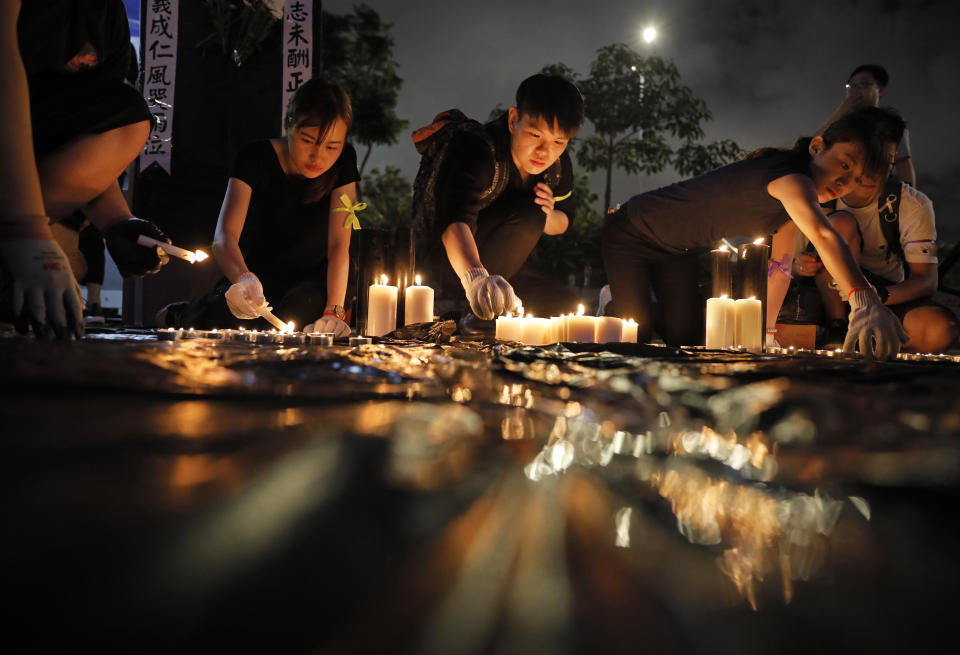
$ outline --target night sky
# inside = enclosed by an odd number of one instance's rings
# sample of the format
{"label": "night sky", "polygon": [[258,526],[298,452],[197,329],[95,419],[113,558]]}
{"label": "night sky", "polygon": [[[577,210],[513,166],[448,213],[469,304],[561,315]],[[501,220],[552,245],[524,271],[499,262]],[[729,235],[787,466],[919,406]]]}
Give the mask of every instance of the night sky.
{"label": "night sky", "polygon": [[[778,0],[676,0],[643,2],[618,0],[529,3],[500,0],[473,3],[420,0],[366,0],[392,26],[399,72],[404,81],[397,112],[415,127],[428,123],[436,112],[455,106],[482,120],[497,103],[510,104],[519,81],[549,63],[564,62],[585,76],[598,48],[616,41],[675,61],[685,84],[707,103],[715,119],[706,125],[707,139],[732,138],[745,150],[764,145],[790,145],[797,136],[813,132],[842,99],[848,73],[859,63],[881,63],[892,77],[882,103],[896,107],[908,121],[919,188],[933,198],[940,237],[950,242],[960,238],[960,155],[956,111],[960,97],[960,44],[956,32],[960,8],[954,0],[813,0],[806,2]],[[393,148],[375,148],[367,168],[399,165],[410,180],[415,174],[418,158],[406,133]],[[615,175],[613,192],[614,202],[679,179],[676,173],[669,169],[654,177]],[[643,43],[638,34],[647,23],[657,26],[660,36],[651,46]],[[324,0],[326,11],[346,13],[355,3],[341,0]],[[594,188],[601,189],[602,172],[592,173]]]}

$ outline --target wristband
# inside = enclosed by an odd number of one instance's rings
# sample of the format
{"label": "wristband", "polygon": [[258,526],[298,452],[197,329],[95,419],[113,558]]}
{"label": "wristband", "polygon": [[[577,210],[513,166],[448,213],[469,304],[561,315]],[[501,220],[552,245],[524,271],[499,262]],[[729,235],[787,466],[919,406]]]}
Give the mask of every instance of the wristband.
{"label": "wristband", "polygon": [[343,307],[339,305],[328,305],[324,308],[323,315],[324,316],[328,315],[333,316],[342,321],[344,320],[345,315],[345,311]]}
{"label": "wristband", "polygon": [[852,287],[848,293],[847,298],[847,302],[849,302],[850,298],[853,294],[854,292],[867,290],[870,287]]}
{"label": "wristband", "polygon": [[775,334],[779,331],[775,328],[768,328],[766,331],[767,334]]}

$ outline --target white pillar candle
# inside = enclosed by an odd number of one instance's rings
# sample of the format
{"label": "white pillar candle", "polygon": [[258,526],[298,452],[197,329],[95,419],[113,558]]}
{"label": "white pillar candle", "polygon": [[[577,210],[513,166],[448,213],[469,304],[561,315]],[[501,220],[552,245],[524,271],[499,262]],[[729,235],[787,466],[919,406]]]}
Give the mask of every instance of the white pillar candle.
{"label": "white pillar candle", "polygon": [[595,339],[597,343],[604,343],[621,342],[622,336],[623,320],[617,317],[607,316],[602,316],[596,318],[596,334]]}
{"label": "white pillar candle", "polygon": [[563,341],[563,316],[550,317],[551,325],[551,335],[552,339],[551,343],[559,342]]}
{"label": "white pillar candle", "polygon": [[561,316],[561,326],[560,341],[565,342],[570,342],[569,333],[569,323],[570,317],[574,314],[565,314]]}
{"label": "white pillar candle", "polygon": [[623,322],[621,341],[629,343],[636,343],[638,336],[638,323],[631,318]]}
{"label": "white pillar candle", "polygon": [[584,308],[583,305],[578,305],[578,314],[570,317],[567,337],[570,342],[579,343],[593,343],[596,335],[596,317],[583,315]]}
{"label": "white pillar candle", "polygon": [[735,345],[735,301],[725,296],[707,299],[705,346],[708,349],[721,349]]}
{"label": "white pillar candle", "polygon": [[549,319],[528,316],[522,320],[521,331],[521,342],[527,345],[544,345],[548,343]]}
{"label": "white pillar candle", "polygon": [[398,297],[398,287],[387,284],[387,275],[381,275],[381,283],[370,285],[369,292],[367,323],[367,336],[382,336],[396,329],[396,313]]}
{"label": "white pillar candle", "polygon": [[762,352],[763,340],[763,327],[762,304],[760,300],[753,297],[735,300],[735,336],[734,343],[750,352],[757,353]]}
{"label": "white pillar candle", "polygon": [[495,335],[496,339],[506,341],[513,341],[517,342],[521,341],[523,319],[520,317],[514,317],[508,314],[496,318],[496,330]]}
{"label": "white pillar candle", "polygon": [[434,304],[434,289],[428,286],[421,285],[421,278],[418,274],[415,279],[417,284],[406,287],[404,314],[405,320],[405,325],[416,323],[429,322],[433,320]]}

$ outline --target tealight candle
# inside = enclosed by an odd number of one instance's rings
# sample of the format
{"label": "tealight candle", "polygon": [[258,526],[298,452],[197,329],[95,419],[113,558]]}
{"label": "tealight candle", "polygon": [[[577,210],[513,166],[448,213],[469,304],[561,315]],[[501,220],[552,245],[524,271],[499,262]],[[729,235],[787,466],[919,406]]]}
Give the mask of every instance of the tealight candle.
{"label": "tealight candle", "polygon": [[182,330],[178,330],[173,328],[163,328],[157,330],[157,336],[158,340],[172,341],[179,340],[182,335]]}
{"label": "tealight candle", "polygon": [[623,322],[619,317],[605,316],[601,316],[596,318],[595,339],[596,343],[606,343],[619,342],[622,340]]}
{"label": "tealight candle", "polygon": [[417,274],[415,278],[416,284],[407,287],[405,291],[404,316],[405,325],[416,323],[429,322],[433,320],[434,300],[434,289],[428,286],[421,285],[421,276]]}
{"label": "tealight candle", "polygon": [[203,335],[206,338],[216,340],[224,340],[224,333],[217,329],[213,329]]}
{"label": "tealight candle", "polygon": [[621,341],[628,343],[636,343],[638,336],[638,324],[634,319],[630,318],[623,322]]}
{"label": "tealight candle", "polygon": [[398,295],[398,287],[387,284],[388,278],[385,274],[381,276],[381,283],[369,285],[369,293],[367,323],[366,333],[371,336],[382,336],[396,329],[396,315]]}
{"label": "tealight candle", "polygon": [[583,315],[584,307],[582,304],[578,306],[578,314],[570,317],[567,337],[570,342],[579,343],[590,343],[594,342],[596,334],[596,317]]}
{"label": "tealight candle", "polygon": [[254,340],[254,333],[241,328],[238,330],[230,330],[227,334],[227,340],[234,342],[249,342]]}
{"label": "tealight candle", "polygon": [[255,337],[257,344],[275,344],[280,342],[280,333],[276,331],[264,331],[256,334]]}
{"label": "tealight candle", "polygon": [[187,339],[194,339],[200,337],[200,331],[195,330],[193,327],[191,327],[184,331],[183,330],[182,338]]}
{"label": "tealight candle", "polygon": [[368,336],[352,336],[349,340],[349,345],[352,346],[368,345],[372,343],[372,339]]}
{"label": "tealight candle", "polygon": [[332,346],[334,337],[333,333],[309,333],[305,338],[307,344],[311,345],[328,346]]}

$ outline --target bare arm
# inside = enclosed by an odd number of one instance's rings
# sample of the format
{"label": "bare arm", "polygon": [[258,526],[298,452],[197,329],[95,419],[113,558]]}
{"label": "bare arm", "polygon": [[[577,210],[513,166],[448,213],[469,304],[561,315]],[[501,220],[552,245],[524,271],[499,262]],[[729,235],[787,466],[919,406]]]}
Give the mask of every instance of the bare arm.
{"label": "bare arm", "polygon": [[252,194],[252,188],[246,183],[236,178],[230,178],[218,220],[212,247],[213,256],[225,276],[232,282],[236,282],[239,277],[248,270],[239,246],[239,239],[243,229]]}
{"label": "bare arm", "polygon": [[839,284],[842,295],[846,297],[852,288],[869,286],[843,238],[832,225],[819,206],[816,193],[812,181],[807,176],[799,174],[790,174],[770,182],[767,188],[768,192],[782,203],[786,211],[799,230],[812,242],[827,270]]}
{"label": "bare arm", "polygon": [[[790,278],[780,270],[774,270],[774,274],[768,278],[766,316],[766,322],[768,329],[774,328],[790,283]],[[770,255],[771,261],[782,262],[788,271],[794,255],[794,247],[795,237],[798,232],[796,224],[788,220],[773,236]]]}
{"label": "bare arm", "polygon": [[344,194],[348,196],[351,205],[355,202],[356,194],[356,183],[352,183],[333,189],[331,194],[328,233],[327,295],[326,304],[344,306],[349,270],[349,250],[352,228],[344,225],[344,212],[333,212],[335,208],[343,206],[339,198]]}
{"label": "bare arm", "polygon": [[463,222],[456,222],[450,224],[443,232],[441,238],[449,260],[458,277],[462,277],[466,271],[472,268],[479,268],[483,267],[475,240],[468,224]]}

